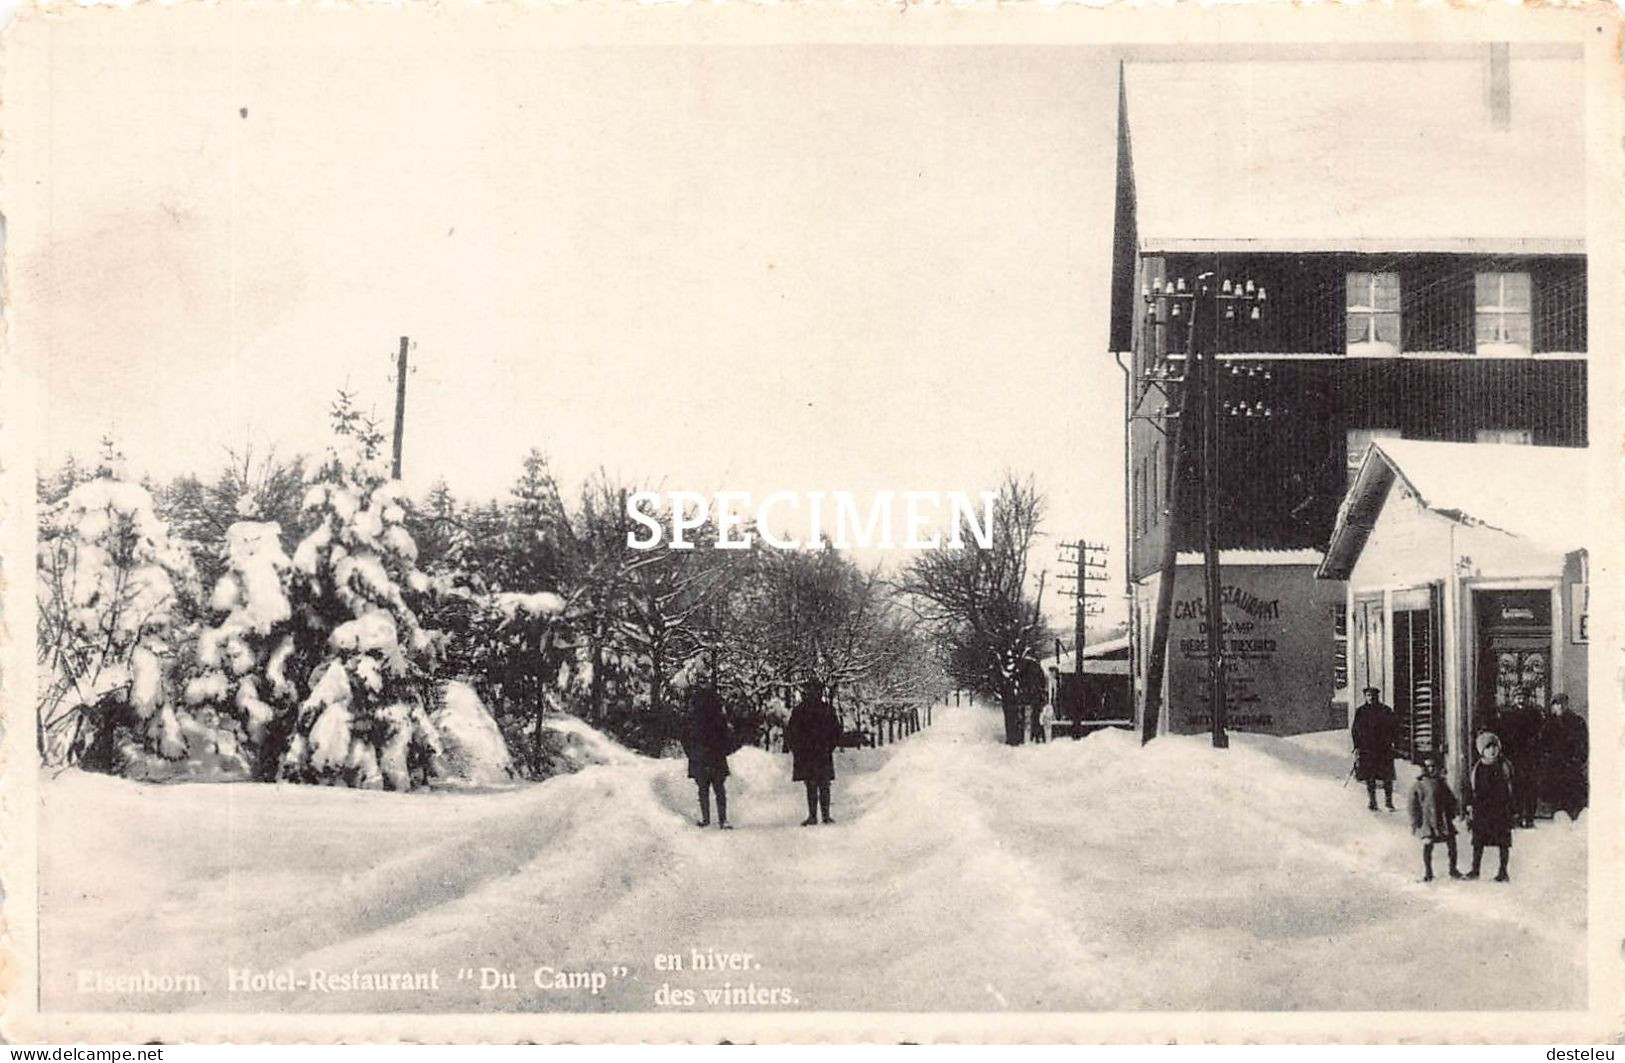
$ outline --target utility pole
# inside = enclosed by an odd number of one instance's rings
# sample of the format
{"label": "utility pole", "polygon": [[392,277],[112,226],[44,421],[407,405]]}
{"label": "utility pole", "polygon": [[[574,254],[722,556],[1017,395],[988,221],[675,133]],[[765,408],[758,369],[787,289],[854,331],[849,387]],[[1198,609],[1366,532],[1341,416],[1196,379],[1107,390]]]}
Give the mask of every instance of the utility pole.
{"label": "utility pole", "polygon": [[[1193,382],[1199,396],[1202,433],[1200,454],[1209,712],[1213,747],[1226,748],[1227,680],[1223,644],[1222,575],[1219,554],[1220,532],[1218,512],[1220,475],[1218,373],[1219,319],[1234,323],[1238,317],[1259,321],[1267,293],[1249,280],[1243,283],[1219,279],[1216,256],[1211,270],[1198,276],[1190,289],[1182,278],[1165,286],[1160,279],[1143,291],[1152,328],[1184,316],[1190,329],[1183,374],[1161,371],[1152,379],[1178,387],[1176,408],[1165,416],[1174,422],[1169,434],[1168,507],[1153,643],[1147,670],[1146,705],[1142,738],[1147,741],[1156,734],[1155,716],[1160,713],[1171,626],[1171,607],[1177,568],[1177,540],[1182,514],[1180,507],[1181,460],[1185,438],[1183,423],[1192,412],[1190,392]],[[1271,416],[1268,406],[1224,403],[1225,414]],[[1167,318],[1161,318],[1162,307],[1168,306]]]}
{"label": "utility pole", "polygon": [[1198,300],[1193,326],[1197,331],[1196,344],[1200,354],[1202,413],[1202,495],[1206,641],[1207,645],[1211,739],[1214,748],[1228,748],[1226,725],[1227,692],[1223,643],[1222,581],[1218,516],[1220,474],[1216,358],[1219,304],[1212,294],[1218,282],[1210,272],[1197,282],[1203,297]]}
{"label": "utility pole", "polygon": [[[1084,651],[1086,644],[1086,621],[1088,617],[1101,615],[1102,609],[1098,602],[1105,594],[1089,590],[1091,584],[1107,580],[1108,563],[1104,556],[1109,546],[1080,539],[1072,543],[1061,543],[1062,562],[1076,564],[1076,574],[1061,573],[1058,578],[1076,582],[1072,590],[1061,589],[1058,593],[1072,596],[1076,599],[1074,625],[1074,682],[1077,693],[1074,703],[1073,738],[1082,738],[1082,724],[1085,717],[1083,698]],[[1071,556],[1066,555],[1068,550],[1074,551]]]}
{"label": "utility pole", "polygon": [[1076,562],[1078,567],[1075,603],[1074,658],[1075,674],[1081,678],[1083,671],[1083,652],[1086,639],[1086,611],[1088,600],[1085,592],[1087,588],[1085,567],[1086,563],[1086,540],[1078,539],[1075,544]]}
{"label": "utility pole", "polygon": [[1178,530],[1182,517],[1185,426],[1189,405],[1188,370],[1196,354],[1196,329],[1190,327],[1194,296],[1183,278],[1165,284],[1160,276],[1142,291],[1147,307],[1147,342],[1160,346],[1160,330],[1186,326],[1187,344],[1178,370],[1158,358],[1159,364],[1145,373],[1144,385],[1162,387],[1167,408],[1161,418],[1168,427],[1156,426],[1166,434],[1169,443],[1165,463],[1166,502],[1159,577],[1150,650],[1148,656],[1141,721],[1142,744],[1157,736],[1163,701],[1174,586],[1177,569]]}
{"label": "utility pole", "polygon": [[393,439],[392,478],[399,480],[402,474],[402,460],[406,391],[406,380],[408,371],[409,337],[401,336],[400,341],[396,373],[396,397]]}

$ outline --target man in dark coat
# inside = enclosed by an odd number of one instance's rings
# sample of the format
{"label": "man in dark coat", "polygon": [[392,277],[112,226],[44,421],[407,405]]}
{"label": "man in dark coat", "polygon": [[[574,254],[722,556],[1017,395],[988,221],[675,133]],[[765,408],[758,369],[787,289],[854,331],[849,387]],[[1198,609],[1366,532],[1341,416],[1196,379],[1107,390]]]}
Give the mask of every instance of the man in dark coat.
{"label": "man in dark coat", "polygon": [[1544,787],[1547,797],[1557,809],[1566,812],[1573,821],[1587,805],[1589,736],[1586,720],[1570,711],[1568,694],[1560,693],[1552,698],[1551,711],[1544,730],[1545,774]]}
{"label": "man in dark coat", "polygon": [[1394,810],[1392,794],[1394,779],[1394,748],[1397,737],[1397,721],[1393,710],[1380,700],[1380,688],[1368,687],[1363,690],[1368,700],[1357,708],[1351,726],[1351,736],[1355,754],[1355,776],[1366,784],[1369,808],[1377,811],[1376,786],[1381,782],[1387,810]]}
{"label": "man in dark coat", "polygon": [[710,793],[715,792],[719,829],[730,829],[727,817],[727,798],[725,781],[729,774],[727,757],[735,748],[733,733],[724,713],[721,699],[716,690],[703,686],[693,694],[691,702],[691,719],[686,749],[688,760],[688,775],[697,785],[701,817],[697,825],[704,827],[710,825]]}
{"label": "man in dark coat", "polygon": [[1493,732],[1483,731],[1475,739],[1480,759],[1473,765],[1464,789],[1464,804],[1472,835],[1472,866],[1465,878],[1478,879],[1484,849],[1491,846],[1498,847],[1500,862],[1496,882],[1509,882],[1508,865],[1515,811],[1512,769],[1502,757],[1500,740]]}
{"label": "man in dark coat", "polygon": [[1529,688],[1525,686],[1515,691],[1513,704],[1498,716],[1493,731],[1501,741],[1501,756],[1508,764],[1513,774],[1515,827],[1533,827],[1538,798],[1538,763],[1541,759],[1541,737],[1544,721],[1540,711],[1533,705]]}
{"label": "man in dark coat", "polygon": [[1045,742],[1046,737],[1041,720],[1041,712],[1047,698],[1048,685],[1042,666],[1035,660],[1025,657],[1019,666],[1017,687],[1024,714],[1028,722],[1029,740],[1035,743]]}
{"label": "man in dark coat", "polygon": [[833,754],[841,739],[841,725],[825,694],[823,684],[814,678],[803,684],[799,703],[791,715],[785,730],[785,743],[793,757],[793,780],[804,782],[809,816],[800,825],[809,827],[819,821],[820,811],[824,825],[833,823],[830,813],[831,783],[834,777]]}

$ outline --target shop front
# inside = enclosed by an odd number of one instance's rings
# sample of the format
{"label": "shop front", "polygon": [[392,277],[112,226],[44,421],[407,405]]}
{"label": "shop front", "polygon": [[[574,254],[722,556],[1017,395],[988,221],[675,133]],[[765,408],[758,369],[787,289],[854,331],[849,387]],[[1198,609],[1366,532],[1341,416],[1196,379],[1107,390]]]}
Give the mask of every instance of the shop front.
{"label": "shop front", "polygon": [[1494,713],[1512,706],[1521,690],[1541,709],[1558,693],[1568,693],[1572,711],[1587,716],[1587,557],[1583,541],[1583,450],[1385,440],[1373,448],[1345,500],[1319,576],[1346,581],[1351,670],[1355,687],[1376,686],[1399,717],[1401,754],[1410,760],[1440,754],[1457,782],[1470,764],[1473,734]]}

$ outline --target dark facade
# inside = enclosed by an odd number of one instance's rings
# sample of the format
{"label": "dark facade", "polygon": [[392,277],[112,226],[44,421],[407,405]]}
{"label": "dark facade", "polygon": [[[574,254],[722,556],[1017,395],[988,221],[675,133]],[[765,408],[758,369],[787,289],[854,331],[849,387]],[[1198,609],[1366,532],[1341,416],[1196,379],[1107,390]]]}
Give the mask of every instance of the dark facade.
{"label": "dark facade", "polygon": [[[1366,431],[1439,441],[1513,440],[1538,445],[1583,446],[1587,443],[1586,284],[1584,256],[1226,254],[1140,256],[1137,287],[1193,279],[1204,270],[1264,287],[1268,293],[1259,321],[1221,322],[1216,340],[1222,358],[1219,402],[1233,405],[1221,424],[1221,543],[1228,548],[1270,549],[1323,548],[1329,535]],[[1139,298],[1131,327],[1134,373],[1129,441],[1129,537],[1133,579],[1155,572],[1167,529],[1167,445],[1161,415],[1168,396],[1145,375],[1186,349],[1185,321],[1166,318],[1154,326]],[[1514,313],[1530,329],[1525,354],[1477,354],[1480,325],[1474,290],[1479,276],[1528,276],[1529,308]],[[1397,274],[1399,297],[1391,353],[1349,354],[1350,331],[1349,277]],[[1179,532],[1180,549],[1199,548],[1199,507],[1187,504]],[[1193,453],[1183,471],[1187,500],[1197,498]],[[1191,410],[1186,428],[1194,438],[1200,432],[1199,410]]]}
{"label": "dark facade", "polygon": [[[1207,623],[1220,624],[1229,658],[1228,717],[1237,728],[1287,734],[1338,726],[1351,700],[1350,617],[1340,581],[1314,579],[1355,469],[1373,441],[1397,439],[1575,448],[1587,445],[1587,261],[1577,199],[1583,176],[1580,125],[1526,89],[1570,74],[1571,57],[1503,46],[1431,58],[1326,64],[1281,62],[1262,78],[1249,62],[1146,63],[1120,79],[1109,345],[1126,365],[1125,523],[1136,711],[1141,714],[1167,536],[1175,536],[1178,578],[1159,728],[1186,732],[1207,726]],[[1186,454],[1172,460],[1168,405],[1181,394],[1191,303],[1163,300],[1154,314],[1144,296],[1171,287],[1191,292],[1202,274],[1268,294],[1218,321],[1218,531],[1225,598],[1211,616],[1195,579],[1201,546],[1200,401],[1182,414]],[[1406,94],[1422,84],[1448,87],[1456,104],[1447,121],[1406,111]],[[1279,616],[1255,617],[1235,605],[1239,600],[1275,602]],[[1221,100],[1226,122],[1192,123],[1193,107],[1210,114]],[[1181,513],[1169,513],[1169,481],[1178,479]]]}

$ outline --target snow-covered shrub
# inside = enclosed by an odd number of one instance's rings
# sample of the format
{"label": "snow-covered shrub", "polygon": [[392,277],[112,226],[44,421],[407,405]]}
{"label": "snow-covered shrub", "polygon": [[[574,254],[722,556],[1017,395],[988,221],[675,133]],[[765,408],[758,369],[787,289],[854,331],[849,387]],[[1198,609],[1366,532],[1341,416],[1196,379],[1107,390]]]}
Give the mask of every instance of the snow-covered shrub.
{"label": "snow-covered shrub", "polygon": [[[255,760],[266,747],[269,729],[298,703],[299,693],[286,671],[293,651],[292,605],[289,598],[292,564],[282,548],[280,524],[243,519],[231,525],[226,535],[226,571],[215,584],[209,605],[218,622],[202,631],[196,643],[196,675],[185,684],[184,701],[189,706],[214,708],[231,720],[246,756]],[[244,496],[237,509],[245,517],[255,516],[253,496]]]}
{"label": "snow-covered shrub", "polygon": [[556,715],[549,718],[543,728],[540,740],[541,778],[573,773],[593,766],[635,762],[637,755],[607,735],[572,715]]}
{"label": "snow-covered shrub", "polygon": [[192,560],[154,512],[149,491],[104,469],[101,476],[79,484],[41,516],[36,564],[38,606],[37,659],[39,668],[38,749],[45,764],[79,763],[102,769],[112,768],[120,728],[136,733],[139,745],[169,759],[185,755],[180,722],[165,690],[164,676],[182,600],[195,595]]}
{"label": "snow-covered shrub", "polygon": [[551,592],[501,593],[481,597],[467,630],[464,652],[473,680],[485,703],[491,706],[499,727],[522,772],[531,778],[546,775],[542,745],[544,716],[564,707],[563,690],[571,681],[576,642],[563,597]]}
{"label": "snow-covered shrub", "polygon": [[174,724],[165,753],[156,752],[127,732],[117,744],[112,767],[117,774],[142,781],[161,782],[177,780],[196,781],[235,781],[250,778],[252,774],[251,754],[238,739],[238,729],[232,720],[225,718],[209,706],[185,706],[172,711]]}
{"label": "snow-covered shrub", "polygon": [[272,728],[279,778],[404,790],[430,776],[443,747],[424,704],[432,644],[405,595],[426,591],[428,582],[416,566],[416,546],[406,528],[402,486],[388,477],[379,453],[382,436],[342,395],[333,412],[335,438],[303,501],[310,529],[292,556],[289,600],[293,615],[293,649],[283,673],[297,676],[303,696],[283,727]]}
{"label": "snow-covered shrub", "polygon": [[517,775],[501,731],[471,686],[462,682],[448,682],[443,688],[441,703],[431,716],[443,743],[441,780],[476,785],[497,785],[511,781]]}

